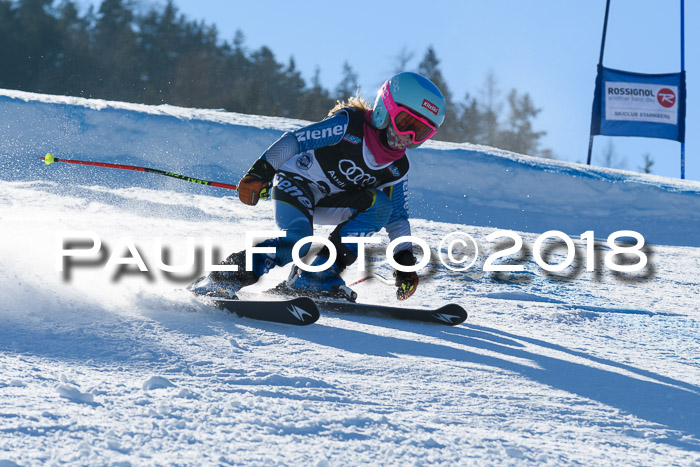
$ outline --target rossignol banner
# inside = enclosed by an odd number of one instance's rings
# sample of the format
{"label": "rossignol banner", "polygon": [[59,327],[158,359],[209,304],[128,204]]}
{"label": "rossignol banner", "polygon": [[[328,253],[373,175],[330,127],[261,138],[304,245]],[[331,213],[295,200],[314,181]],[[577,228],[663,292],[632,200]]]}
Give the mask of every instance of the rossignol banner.
{"label": "rossignol banner", "polygon": [[599,66],[596,82],[591,131],[591,135],[630,136],[661,138],[683,142],[685,134],[685,72],[669,74],[641,74],[610,69]]}

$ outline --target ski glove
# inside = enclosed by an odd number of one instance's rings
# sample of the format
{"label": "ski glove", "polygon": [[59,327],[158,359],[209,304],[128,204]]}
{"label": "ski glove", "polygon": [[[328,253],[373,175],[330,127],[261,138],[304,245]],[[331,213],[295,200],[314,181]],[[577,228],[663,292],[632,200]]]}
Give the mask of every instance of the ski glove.
{"label": "ski glove", "polygon": [[[407,300],[416,290],[418,285],[419,279],[416,272],[405,272],[397,270],[394,271],[395,283],[397,290],[397,300]],[[394,255],[394,260],[399,264],[403,266],[413,266],[417,261],[410,250],[401,250]]]}
{"label": "ski glove", "polygon": [[253,165],[244,177],[240,180],[237,188],[240,201],[245,204],[253,206],[256,205],[259,199],[265,199],[269,198],[272,181],[276,172],[270,163],[263,159],[258,159]]}

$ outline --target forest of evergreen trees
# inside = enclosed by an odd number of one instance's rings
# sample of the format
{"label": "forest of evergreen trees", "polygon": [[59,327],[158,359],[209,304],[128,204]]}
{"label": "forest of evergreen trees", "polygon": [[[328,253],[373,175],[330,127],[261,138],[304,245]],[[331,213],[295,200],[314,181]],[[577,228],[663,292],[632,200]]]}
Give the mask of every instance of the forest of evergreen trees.
{"label": "forest of evergreen trees", "polygon": [[[337,99],[345,99],[356,93],[358,79],[350,63],[344,63],[342,81],[331,91],[320,85],[320,70],[316,70],[311,82],[307,84],[291,57],[288,63],[279,63],[270,49],[264,46],[253,51],[246,49],[243,31],[238,31],[231,42],[222,39],[214,26],[190,20],[179,12],[172,1],[143,13],[134,0],[103,0],[97,10],[92,7],[82,14],[74,0],[0,0],[0,88],[151,104],[168,104],[187,107],[224,109],[240,113],[298,118],[315,121],[324,118]],[[551,157],[551,151],[540,147],[544,131],[534,131],[533,121],[539,112],[528,94],[511,89],[503,103],[494,75],[487,73],[483,88],[477,97],[468,94],[460,100],[454,97],[441,73],[437,53],[429,46],[416,69],[406,66],[412,54],[403,51],[397,71],[417,71],[434,81],[444,92],[448,102],[448,115],[436,138],[443,141],[466,142],[488,145],[525,154]]]}

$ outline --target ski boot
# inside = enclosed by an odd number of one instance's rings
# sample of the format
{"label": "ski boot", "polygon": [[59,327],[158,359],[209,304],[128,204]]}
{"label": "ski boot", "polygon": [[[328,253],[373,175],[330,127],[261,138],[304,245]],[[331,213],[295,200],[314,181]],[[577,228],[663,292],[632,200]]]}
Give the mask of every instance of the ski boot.
{"label": "ski boot", "polygon": [[[300,296],[306,296],[312,298],[331,299],[344,301],[355,302],[357,298],[357,294],[345,284],[345,282],[340,275],[340,268],[334,263],[330,268],[319,272],[311,272],[302,270],[295,265],[293,266],[288,279],[277,286],[272,291],[283,295]],[[328,260],[323,257],[318,257],[313,261],[312,266],[320,265],[324,263]]]}
{"label": "ski boot", "polygon": [[201,277],[189,285],[187,289],[195,294],[212,298],[231,299],[237,299],[236,293],[243,287],[256,283],[258,279],[254,272],[245,270],[245,251],[231,254],[221,265],[230,265],[235,264],[239,266],[239,271],[213,271],[209,275]]}

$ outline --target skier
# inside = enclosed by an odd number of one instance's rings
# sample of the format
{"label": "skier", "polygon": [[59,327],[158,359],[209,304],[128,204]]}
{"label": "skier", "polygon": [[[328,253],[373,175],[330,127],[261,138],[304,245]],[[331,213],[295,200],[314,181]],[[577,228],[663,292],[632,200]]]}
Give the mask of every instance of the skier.
{"label": "skier", "polygon": [[[234,253],[220,264],[238,265],[238,272],[215,271],[191,284],[190,289],[193,293],[219,298],[234,298],[239,289],[253,284],[273,267],[286,265],[292,261],[292,249],[297,241],[313,234],[313,224],[337,226],[329,237],[337,252],[336,261],[326,270],[319,272],[303,271],[295,265],[285,283],[277,287],[287,294],[317,297],[328,296],[354,301],[357,294],[348,287],[339,274],[357,259],[358,245],[354,243],[342,243],[341,237],[369,237],[385,227],[391,240],[410,234],[407,206],[407,173],[410,168],[405,149],[417,147],[433,136],[445,119],[445,100],[440,90],[431,81],[417,73],[403,72],[392,77],[383,84],[372,107],[361,98],[353,97],[346,103],[339,101],[324,120],[285,134],[269,147],[242,178],[238,185],[239,200],[251,206],[271,195],[276,223],[286,236],[261,242],[256,247],[275,247],[275,253],[253,253],[252,271],[246,271],[246,250]],[[418,285],[417,273],[398,271],[394,272],[398,300],[412,296]],[[393,258],[398,264],[408,266],[416,264],[411,242],[398,245]],[[325,264],[330,256],[330,250],[324,246],[313,261],[312,266]],[[300,258],[309,252],[309,243],[300,250]]]}

